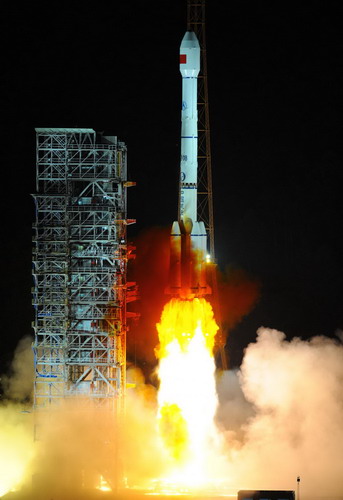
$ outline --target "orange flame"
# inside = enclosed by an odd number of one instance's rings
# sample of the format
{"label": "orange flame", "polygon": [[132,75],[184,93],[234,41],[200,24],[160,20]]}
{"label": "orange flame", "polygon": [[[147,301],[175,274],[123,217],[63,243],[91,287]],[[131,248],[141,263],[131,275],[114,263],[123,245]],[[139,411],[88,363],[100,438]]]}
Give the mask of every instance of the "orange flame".
{"label": "orange flame", "polygon": [[202,298],[198,298],[190,300],[181,300],[173,297],[165,306],[162,313],[161,322],[157,324],[157,328],[159,336],[159,345],[155,352],[157,356],[160,360],[166,357],[169,352],[169,346],[173,341],[177,341],[182,351],[186,353],[189,347],[189,343],[194,337],[199,326],[204,337],[206,348],[211,356],[215,337],[218,327],[213,317],[212,305]]}
{"label": "orange flame", "polygon": [[211,305],[203,298],[188,300],[173,298],[164,308],[160,322],[157,326],[160,343],[156,351],[159,362],[158,374],[160,382],[158,397],[159,408],[158,415],[159,432],[174,468],[172,476],[176,483],[200,487],[206,478],[210,459],[208,450],[214,448],[219,438],[214,422],[218,402],[215,383],[215,365],[213,351],[215,337],[218,327],[214,319]]}

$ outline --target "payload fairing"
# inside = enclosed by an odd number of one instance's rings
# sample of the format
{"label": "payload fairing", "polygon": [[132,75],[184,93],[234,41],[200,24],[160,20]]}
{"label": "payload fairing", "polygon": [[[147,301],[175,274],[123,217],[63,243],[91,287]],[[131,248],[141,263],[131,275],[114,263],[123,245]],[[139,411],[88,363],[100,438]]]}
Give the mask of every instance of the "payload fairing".
{"label": "payload fairing", "polygon": [[170,283],[168,292],[181,298],[188,299],[205,295],[211,293],[206,281],[206,268],[207,236],[204,221],[197,221],[197,176],[198,136],[197,95],[197,80],[200,69],[200,48],[198,40],[194,32],[187,31],[181,43],[180,50],[180,70],[182,77],[181,146],[180,179],[179,207],[178,220],[173,222],[171,234]]}

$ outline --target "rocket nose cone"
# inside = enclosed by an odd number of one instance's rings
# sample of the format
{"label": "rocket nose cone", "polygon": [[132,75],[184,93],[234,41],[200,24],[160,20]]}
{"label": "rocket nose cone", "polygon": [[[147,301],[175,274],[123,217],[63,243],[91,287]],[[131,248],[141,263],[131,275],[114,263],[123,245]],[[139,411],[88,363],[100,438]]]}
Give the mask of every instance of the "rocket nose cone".
{"label": "rocket nose cone", "polygon": [[197,40],[197,37],[194,31],[186,31],[186,32],[183,38],[183,41],[190,40]]}
{"label": "rocket nose cone", "polygon": [[196,35],[195,32],[191,31],[187,31],[184,36],[181,43],[181,47],[184,48],[197,48],[199,47],[199,43]]}

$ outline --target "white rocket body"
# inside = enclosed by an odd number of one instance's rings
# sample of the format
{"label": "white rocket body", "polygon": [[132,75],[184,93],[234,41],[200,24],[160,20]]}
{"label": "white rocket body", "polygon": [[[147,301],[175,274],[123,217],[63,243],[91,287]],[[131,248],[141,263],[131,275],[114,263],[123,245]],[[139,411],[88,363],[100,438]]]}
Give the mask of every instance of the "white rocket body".
{"label": "white rocket body", "polygon": [[194,222],[197,218],[197,154],[198,140],[197,93],[197,79],[200,69],[200,47],[194,32],[186,32],[181,44],[180,51],[180,70],[182,77],[182,100],[181,123],[181,137],[180,190],[180,208],[179,219],[184,221],[187,225],[187,219],[191,219]]}
{"label": "white rocket body", "polygon": [[207,236],[204,222],[197,220],[197,172],[198,138],[197,91],[197,79],[200,69],[200,48],[198,40],[194,32],[187,31],[181,43],[180,50],[180,70],[182,77],[181,145],[180,181],[179,208],[178,220],[173,223],[171,235],[170,293],[186,298],[208,294],[210,290],[206,283],[206,264]]}

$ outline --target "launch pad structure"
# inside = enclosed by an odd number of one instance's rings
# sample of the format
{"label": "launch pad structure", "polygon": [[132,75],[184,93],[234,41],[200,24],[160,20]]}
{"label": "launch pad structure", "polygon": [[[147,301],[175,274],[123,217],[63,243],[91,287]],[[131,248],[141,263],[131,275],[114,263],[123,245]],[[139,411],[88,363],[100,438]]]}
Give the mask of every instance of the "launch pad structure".
{"label": "launch pad structure", "polygon": [[[212,176],[212,165],[211,142],[208,81],[206,38],[206,0],[187,0],[187,30],[195,33],[199,42],[201,53],[200,59],[201,63],[198,79],[197,106],[198,116],[198,182],[197,207],[199,220],[204,222],[208,239],[208,250],[211,263],[216,263],[214,233],[214,218],[213,199]],[[220,363],[223,370],[228,369],[228,364],[225,349],[226,337],[220,320],[221,316],[218,293],[218,287],[216,269],[213,265],[211,274],[212,284],[212,292],[216,306],[216,315],[220,328],[216,338],[216,346],[220,356]]]}
{"label": "launch pad structure", "polygon": [[197,107],[198,113],[198,188],[197,199],[199,220],[204,222],[209,241],[208,251],[212,262],[215,262],[214,224],[213,203],[212,178],[212,162],[210,132],[210,123],[208,89],[207,57],[206,42],[206,0],[187,0],[187,30],[195,33],[199,42],[201,53],[200,59],[201,63],[198,79]]}
{"label": "launch pad structure", "polygon": [[44,410],[60,404],[62,400],[76,400],[86,406],[117,410],[123,405],[125,390],[127,318],[134,313],[127,313],[127,303],[136,298],[136,284],[127,282],[127,262],[134,255],[127,242],[127,225],[136,222],[127,218],[127,203],[126,188],[135,184],[127,181],[127,150],[125,145],[113,136],[97,135],[93,129],[80,128],[36,128],[36,192],[33,196],[36,213],[33,240],[33,302],[35,314],[33,326],[35,334],[34,343],[34,408]]}

